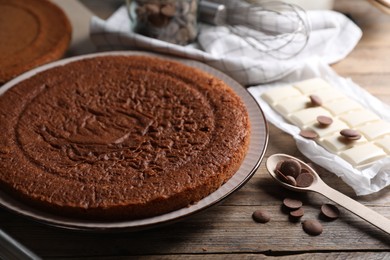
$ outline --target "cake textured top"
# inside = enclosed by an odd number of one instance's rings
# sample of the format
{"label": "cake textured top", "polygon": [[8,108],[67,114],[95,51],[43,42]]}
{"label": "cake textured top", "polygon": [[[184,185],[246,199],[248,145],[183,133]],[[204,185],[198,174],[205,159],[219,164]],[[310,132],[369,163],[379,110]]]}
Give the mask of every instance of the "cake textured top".
{"label": "cake textured top", "polygon": [[185,207],[196,202],[216,190],[236,172],[244,159],[249,143],[250,122],[246,108],[239,97],[222,81],[204,72],[177,62],[146,56],[105,56],[80,60],[47,70],[17,84],[0,97],[0,183],[3,188],[27,202],[57,214],[98,219],[133,219],[154,216]]}

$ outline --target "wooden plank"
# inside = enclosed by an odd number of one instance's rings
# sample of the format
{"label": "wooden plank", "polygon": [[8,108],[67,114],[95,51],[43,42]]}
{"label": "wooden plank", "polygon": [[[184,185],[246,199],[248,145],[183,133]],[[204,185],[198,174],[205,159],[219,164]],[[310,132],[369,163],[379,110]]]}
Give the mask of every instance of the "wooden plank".
{"label": "wooden plank", "polygon": [[[263,162],[258,171],[245,186],[218,205],[175,224],[139,232],[105,233],[77,232],[50,227],[28,220],[0,209],[0,227],[37,254],[45,258],[62,258],[77,259],[81,258],[126,259],[133,257],[139,259],[262,259],[278,255],[282,259],[390,259],[390,237],[341,207],[341,217],[334,221],[326,221],[319,217],[319,209],[322,204],[330,201],[320,195],[313,193],[299,195],[281,188],[268,175]],[[348,77],[365,89],[390,105],[390,49],[390,16],[386,16],[366,1],[336,0],[336,9],[349,14],[363,30],[364,34],[358,45],[349,56],[331,67],[342,76]],[[356,196],[353,190],[339,178],[323,169],[319,169],[319,173],[326,183],[363,204],[390,218],[390,187],[369,196]],[[315,237],[307,235],[302,229],[300,222],[290,223],[288,216],[281,206],[283,198],[287,196],[299,196],[304,202],[305,215],[302,220],[312,218],[320,220],[324,227],[324,233]],[[274,153],[282,152],[297,156],[302,159],[306,160],[297,149],[292,137],[270,124],[270,142],[265,158]],[[251,217],[253,211],[260,208],[268,210],[272,217],[271,222],[264,224],[255,223]],[[110,8],[106,9],[104,1],[82,0],[100,10],[101,15],[107,17],[119,0],[109,4]]]}
{"label": "wooden plank", "polygon": [[[101,234],[67,231],[47,227],[26,221],[22,222],[10,216],[1,221],[6,231],[29,248],[38,254],[47,257],[75,255],[79,256],[98,255],[106,256],[115,255],[169,254],[209,253],[240,253],[277,252],[277,254],[307,252],[315,250],[342,251],[348,246],[348,250],[372,251],[373,250],[389,250],[390,242],[389,236],[341,208],[341,217],[335,221],[325,221],[319,218],[319,208],[321,204],[317,199],[303,196],[305,215],[302,219],[319,219],[324,227],[324,232],[320,236],[314,237],[308,235],[302,230],[300,222],[294,223],[289,221],[288,215],[281,210],[281,200],[272,205],[259,203],[259,205],[243,206],[230,206],[223,204],[196,215],[184,221],[164,227],[135,233]],[[266,224],[259,224],[254,222],[251,217],[252,212],[259,208],[264,208],[269,211],[272,217],[271,221]],[[387,207],[375,207],[377,211],[383,214],[389,212]]]}
{"label": "wooden plank", "polygon": [[[142,256],[134,255],[110,257],[99,257],[99,259],[104,260],[122,260],[132,258],[140,260],[152,259],[167,260],[179,260],[183,259],[188,260],[195,260],[202,259],[215,260],[219,259],[230,260],[230,259],[234,260],[241,259],[246,260],[257,259],[255,260],[269,259],[273,256],[273,252],[269,252],[266,254],[257,253],[259,254],[244,253],[242,254],[209,254],[206,252],[201,254],[189,254],[181,255],[177,254],[165,255],[150,255]],[[314,260],[329,259],[352,260],[359,259],[382,260],[386,260],[390,257],[390,253],[376,252],[317,252],[315,253],[310,253],[290,255],[276,255],[280,260],[299,259]],[[93,257],[88,257],[82,259],[96,259]],[[68,260],[75,259],[79,258],[69,257]]]}
{"label": "wooden plank", "polygon": [[387,64],[390,64],[390,47],[374,47],[378,49],[378,52],[372,52],[372,47],[362,47],[360,48],[356,48],[353,53],[349,55],[347,59],[332,66],[340,75],[351,73],[363,75],[378,74],[385,74],[390,72],[390,66]]}
{"label": "wooden plank", "polygon": [[[384,260],[389,258],[389,254],[385,253],[371,252],[366,253],[342,252],[335,252],[328,253],[327,251],[323,253],[299,254],[288,256],[278,256],[278,259],[284,260],[293,259],[319,260],[322,259],[341,259],[345,260],[352,259],[357,259]],[[200,255],[188,255],[180,256],[176,255],[162,256],[157,257],[162,260],[169,259],[187,259],[189,260],[204,259],[206,258],[211,260],[218,259],[269,259],[268,255],[272,255],[273,251],[266,255],[262,254],[237,254],[225,255],[221,254],[217,255],[206,255],[208,254]],[[145,259],[149,259],[149,256],[139,257],[140,260]]]}

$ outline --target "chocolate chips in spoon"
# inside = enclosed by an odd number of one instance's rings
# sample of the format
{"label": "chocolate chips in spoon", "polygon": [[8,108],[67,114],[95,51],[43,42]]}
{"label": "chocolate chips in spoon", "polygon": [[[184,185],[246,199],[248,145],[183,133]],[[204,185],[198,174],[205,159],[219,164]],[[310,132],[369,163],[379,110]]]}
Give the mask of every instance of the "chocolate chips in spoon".
{"label": "chocolate chips in spoon", "polygon": [[287,184],[299,187],[308,187],[313,183],[314,179],[314,177],[312,173],[306,168],[302,167],[300,163],[297,161],[293,159],[290,159],[279,162],[276,167],[275,172],[279,179]]}

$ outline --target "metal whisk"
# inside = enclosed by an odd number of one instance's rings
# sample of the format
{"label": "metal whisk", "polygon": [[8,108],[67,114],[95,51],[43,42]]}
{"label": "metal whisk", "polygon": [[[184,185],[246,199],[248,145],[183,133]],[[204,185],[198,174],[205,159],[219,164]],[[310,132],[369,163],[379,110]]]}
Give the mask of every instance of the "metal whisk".
{"label": "metal whisk", "polygon": [[257,50],[272,56],[278,59],[288,59],[295,56],[301,52],[307,44],[310,33],[310,26],[305,11],[297,5],[276,1],[240,1],[230,0],[226,1],[220,0],[201,0],[199,8],[200,13],[199,17],[200,21],[213,24],[226,26],[232,33],[242,38],[251,46]]}

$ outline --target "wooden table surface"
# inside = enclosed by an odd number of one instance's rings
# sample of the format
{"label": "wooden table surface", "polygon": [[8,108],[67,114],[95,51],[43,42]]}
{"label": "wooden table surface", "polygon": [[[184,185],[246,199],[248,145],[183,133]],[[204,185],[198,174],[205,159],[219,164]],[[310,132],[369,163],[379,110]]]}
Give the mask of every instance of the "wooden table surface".
{"label": "wooden table surface", "polygon": [[[281,208],[282,200],[287,196],[297,196],[303,200],[305,213],[303,219],[319,219],[319,207],[328,200],[317,194],[295,194],[280,187],[265,173],[264,160],[259,169],[248,183],[221,203],[189,218],[171,225],[138,232],[104,233],[94,233],[71,231],[47,226],[26,219],[4,210],[0,210],[0,228],[43,258],[91,258],[100,257],[106,259],[111,259],[134,257],[141,259],[155,257],[159,259],[210,259],[223,258],[227,259],[258,258],[277,256],[282,258],[335,259],[357,258],[366,259],[390,259],[390,236],[381,231],[340,207],[341,217],[334,221],[320,220],[324,227],[323,233],[318,236],[309,236],[302,229],[300,222],[292,223]],[[390,104],[390,16],[383,13],[364,1],[337,0],[335,9],[348,14],[363,30],[363,37],[355,49],[343,60],[332,66],[339,75],[352,78],[352,80],[386,103]],[[357,197],[352,189],[331,173],[320,169],[320,175],[328,185],[353,198],[390,219],[390,186],[373,195]],[[292,138],[270,124],[269,144],[265,157],[278,152],[291,154],[306,160],[298,151]],[[266,224],[255,223],[250,216],[256,209],[267,209],[273,218]],[[84,3],[97,12],[104,11],[105,3],[84,0]]]}

